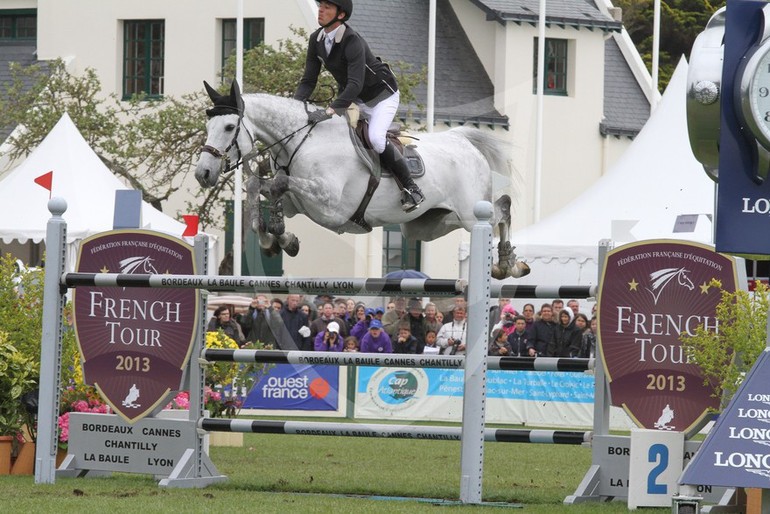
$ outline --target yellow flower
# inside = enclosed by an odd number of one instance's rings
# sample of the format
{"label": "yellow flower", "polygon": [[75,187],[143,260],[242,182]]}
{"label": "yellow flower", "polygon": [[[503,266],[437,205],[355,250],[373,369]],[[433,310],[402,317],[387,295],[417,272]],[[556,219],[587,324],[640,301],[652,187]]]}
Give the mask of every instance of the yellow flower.
{"label": "yellow flower", "polygon": [[239,348],[236,342],[228,336],[220,329],[217,331],[207,332],[206,337],[206,347],[213,349],[237,349]]}
{"label": "yellow flower", "polygon": [[[232,363],[224,362],[215,362],[208,366],[206,370],[206,383],[211,386],[219,385],[224,386],[231,384],[238,372],[238,366],[234,366]],[[206,347],[210,349],[238,349],[239,347],[235,341],[220,330],[206,333]]]}

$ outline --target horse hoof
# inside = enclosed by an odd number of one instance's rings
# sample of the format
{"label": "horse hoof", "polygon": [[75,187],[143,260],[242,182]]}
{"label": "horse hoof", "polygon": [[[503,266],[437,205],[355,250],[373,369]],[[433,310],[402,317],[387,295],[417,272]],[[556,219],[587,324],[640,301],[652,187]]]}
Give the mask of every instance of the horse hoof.
{"label": "horse hoof", "polygon": [[493,265],[492,267],[491,274],[492,278],[499,280],[503,280],[503,279],[507,278],[507,273],[497,265]]}
{"label": "horse hoof", "polygon": [[517,261],[512,270],[511,275],[514,278],[520,278],[525,276],[529,274],[531,270],[529,266],[525,262]]}
{"label": "horse hoof", "polygon": [[269,258],[269,257],[273,257],[280,254],[282,250],[281,249],[277,241],[274,241],[272,245],[268,248],[263,248],[262,251],[264,255],[265,256]]}
{"label": "horse hoof", "polygon": [[300,245],[299,239],[294,235],[289,244],[284,247],[284,250],[288,256],[292,257],[296,257],[299,251]]}
{"label": "horse hoof", "polygon": [[274,221],[271,219],[268,223],[268,232],[274,235],[279,236],[284,234],[285,230],[285,224],[282,220],[280,221]]}

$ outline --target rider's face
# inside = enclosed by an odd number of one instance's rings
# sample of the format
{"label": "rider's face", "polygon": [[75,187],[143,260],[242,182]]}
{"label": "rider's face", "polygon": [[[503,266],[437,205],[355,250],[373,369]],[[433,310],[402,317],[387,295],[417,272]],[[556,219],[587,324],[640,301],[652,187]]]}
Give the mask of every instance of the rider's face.
{"label": "rider's face", "polygon": [[324,26],[337,18],[338,10],[337,6],[329,2],[323,0],[319,2],[318,21],[319,25]]}

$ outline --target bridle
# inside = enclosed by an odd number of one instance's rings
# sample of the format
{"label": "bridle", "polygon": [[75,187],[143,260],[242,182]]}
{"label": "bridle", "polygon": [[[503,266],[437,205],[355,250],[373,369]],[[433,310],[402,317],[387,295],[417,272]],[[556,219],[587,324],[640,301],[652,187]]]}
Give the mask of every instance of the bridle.
{"label": "bridle", "polygon": [[[275,155],[271,154],[274,169],[284,171],[288,176],[290,166],[299,149],[304,143],[316,125],[309,122],[268,146],[257,150],[256,140],[244,125],[244,130],[249,138],[252,148],[248,153],[243,154],[238,143],[238,138],[243,122],[243,110],[229,107],[228,108],[238,113],[238,121],[233,138],[224,150],[220,150],[210,145],[202,145],[199,153],[208,153],[220,160],[220,174],[226,173],[233,170],[242,165],[251,171],[248,162],[264,154],[277,145],[280,145],[280,149]],[[284,165],[279,164],[277,159],[282,151],[287,153],[285,143],[309,126],[310,128],[296,147],[289,157],[288,162]],[[235,163],[230,162],[229,151],[234,147],[236,148],[238,157]]]}
{"label": "bridle", "polygon": [[[243,122],[243,110],[224,106],[220,106],[237,112],[238,116],[238,121],[233,138],[224,150],[222,151],[210,145],[202,145],[200,148],[200,153],[208,153],[220,160],[220,174],[226,173],[240,166],[245,160],[238,143],[238,139]],[[231,163],[229,152],[234,146],[236,148],[238,157],[235,163]],[[243,128],[248,136],[253,148],[255,145],[255,139],[248,130]]]}

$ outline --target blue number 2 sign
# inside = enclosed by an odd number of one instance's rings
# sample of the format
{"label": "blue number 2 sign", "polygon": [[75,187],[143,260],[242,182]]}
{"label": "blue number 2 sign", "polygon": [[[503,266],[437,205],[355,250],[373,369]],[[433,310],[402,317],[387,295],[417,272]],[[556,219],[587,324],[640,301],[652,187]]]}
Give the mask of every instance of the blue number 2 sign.
{"label": "blue number 2 sign", "polygon": [[659,462],[649,473],[647,479],[647,494],[667,494],[668,490],[667,483],[660,484],[656,482],[659,476],[668,468],[669,460],[669,451],[668,446],[661,444],[654,444],[649,447],[648,456],[648,462],[651,463]]}

